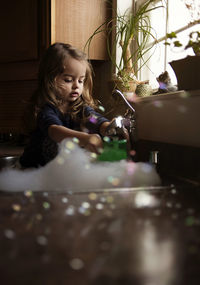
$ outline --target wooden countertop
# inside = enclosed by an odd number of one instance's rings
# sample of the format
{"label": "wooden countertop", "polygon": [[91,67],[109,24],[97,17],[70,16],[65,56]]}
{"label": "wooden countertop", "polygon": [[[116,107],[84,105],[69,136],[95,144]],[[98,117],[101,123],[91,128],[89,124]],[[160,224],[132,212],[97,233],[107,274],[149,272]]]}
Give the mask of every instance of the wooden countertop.
{"label": "wooden countertop", "polygon": [[0,143],[0,157],[5,156],[20,156],[22,153],[24,148],[22,147],[24,146],[20,146],[12,143]]}
{"label": "wooden countertop", "polygon": [[200,284],[200,211],[199,205],[200,199],[199,192],[196,187],[188,188],[183,186],[172,186],[159,189],[152,188],[148,190],[140,189],[133,191],[115,191],[95,193],[54,193],[47,192],[33,193],[29,191],[22,193],[0,193],[0,261],[1,283],[6,285],[13,284],[53,285],[76,284],[84,285],[93,284],[121,284],[125,285],[130,284],[179,285],[195,285]]}

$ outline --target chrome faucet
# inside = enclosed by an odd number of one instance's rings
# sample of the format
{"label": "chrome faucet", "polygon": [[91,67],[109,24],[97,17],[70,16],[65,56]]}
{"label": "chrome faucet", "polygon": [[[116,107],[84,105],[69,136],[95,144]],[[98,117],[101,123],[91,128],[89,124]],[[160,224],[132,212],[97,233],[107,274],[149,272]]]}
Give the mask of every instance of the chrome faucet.
{"label": "chrome faucet", "polygon": [[115,117],[111,122],[106,131],[106,135],[114,137],[118,137],[119,139],[123,137],[125,129],[125,127],[128,131],[130,138],[133,137],[133,133],[135,129],[135,110],[127,100],[121,91],[120,91],[116,89],[112,92],[113,97],[114,96],[118,95],[121,96],[124,101],[128,107],[123,117],[121,116]]}
{"label": "chrome faucet", "polygon": [[135,112],[135,110],[128,101],[120,90],[116,89],[112,92],[113,97],[114,96],[116,95],[120,95],[125,102],[126,104],[134,114]]}

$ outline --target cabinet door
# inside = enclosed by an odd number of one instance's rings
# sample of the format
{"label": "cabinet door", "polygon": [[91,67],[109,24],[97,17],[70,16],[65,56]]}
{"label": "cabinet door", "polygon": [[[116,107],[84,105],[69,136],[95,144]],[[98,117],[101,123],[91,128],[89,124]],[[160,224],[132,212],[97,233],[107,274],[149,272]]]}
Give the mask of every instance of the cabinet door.
{"label": "cabinet door", "polygon": [[47,45],[47,33],[44,22],[47,16],[48,10],[48,1],[46,0],[39,1],[35,0],[12,0],[12,4],[8,1],[4,1],[1,3],[0,16],[0,33],[1,37],[0,54],[0,81],[23,80],[36,79],[37,77],[38,64],[41,52]]}
{"label": "cabinet door", "polygon": [[[79,49],[83,50],[87,40],[91,36],[95,29],[108,19],[109,13],[108,5],[107,1],[101,0],[75,0],[71,1],[67,0],[51,0],[51,42],[62,42],[71,44]],[[99,33],[94,39],[91,44],[89,56],[90,59],[98,59],[103,60],[108,58],[106,47],[106,39],[104,33]]]}
{"label": "cabinet door", "polygon": [[26,100],[30,97],[37,84],[37,76],[39,61],[43,51],[49,43],[48,40],[48,30],[49,0],[13,0],[11,1],[1,1],[0,18],[0,34],[1,38],[0,53],[0,133],[15,132],[20,132],[22,125],[21,119]]}
{"label": "cabinet door", "polygon": [[8,1],[4,1],[1,3],[0,16],[1,21],[0,30],[1,39],[2,43],[0,46],[0,62],[3,62],[36,59],[38,55],[37,46],[37,36],[36,32],[37,26],[37,20],[36,15],[37,9],[37,5],[34,4],[34,1],[20,0],[21,1],[12,0],[12,4]]}

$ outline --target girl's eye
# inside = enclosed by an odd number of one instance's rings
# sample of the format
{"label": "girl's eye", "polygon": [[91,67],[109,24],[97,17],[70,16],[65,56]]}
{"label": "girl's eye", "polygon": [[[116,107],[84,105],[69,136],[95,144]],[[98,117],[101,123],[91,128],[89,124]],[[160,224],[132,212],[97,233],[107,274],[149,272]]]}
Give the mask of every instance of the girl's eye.
{"label": "girl's eye", "polygon": [[84,83],[84,80],[79,80],[79,83],[82,84]]}
{"label": "girl's eye", "polygon": [[64,79],[65,82],[68,83],[72,82],[72,79]]}

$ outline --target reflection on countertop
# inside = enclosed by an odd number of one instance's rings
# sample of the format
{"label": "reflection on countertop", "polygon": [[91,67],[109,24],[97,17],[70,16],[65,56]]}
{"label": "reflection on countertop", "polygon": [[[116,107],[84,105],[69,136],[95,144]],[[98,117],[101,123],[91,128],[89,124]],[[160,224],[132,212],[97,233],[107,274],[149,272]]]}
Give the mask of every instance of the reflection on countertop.
{"label": "reflection on countertop", "polygon": [[1,280],[2,284],[72,284],[86,285],[90,284],[105,285],[129,284],[140,285],[200,285],[200,279],[200,211],[199,207],[200,193],[197,188],[185,185],[171,185],[162,189],[137,189],[133,191],[123,191],[123,189],[109,192],[102,191],[98,193],[88,192],[73,193],[66,189],[64,193],[43,191],[36,194],[29,189],[22,193],[0,193],[0,260]]}
{"label": "reflection on countertop", "polygon": [[6,142],[8,143],[0,143],[0,157],[7,156],[18,156],[22,154],[24,147],[19,145],[14,144],[10,142]]}
{"label": "reflection on countertop", "polygon": [[9,133],[0,133],[0,157],[7,156],[19,156],[22,154],[24,147],[26,138],[22,135]]}

